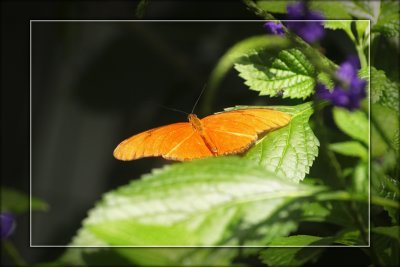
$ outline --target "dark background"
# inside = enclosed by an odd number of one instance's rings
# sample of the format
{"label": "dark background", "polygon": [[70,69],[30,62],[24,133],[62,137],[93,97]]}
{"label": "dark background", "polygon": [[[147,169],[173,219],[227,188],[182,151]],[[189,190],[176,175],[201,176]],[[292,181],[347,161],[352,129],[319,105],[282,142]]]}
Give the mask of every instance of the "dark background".
{"label": "dark background", "polygon": [[[46,201],[51,206],[48,212],[37,212],[33,213],[32,245],[66,245],[74,235],[86,213],[104,193],[167,163],[163,159],[151,158],[130,162],[119,162],[112,157],[112,151],[119,142],[131,135],[156,126],[186,120],[186,115],[164,109],[160,105],[190,112],[195,101],[220,56],[233,44],[249,36],[265,33],[260,22],[97,22],[32,22],[32,183],[33,195]],[[3,1],[1,12],[1,143],[2,147],[1,174],[1,184],[29,193],[29,165],[30,79],[30,20],[93,19],[137,19],[134,12],[138,1],[56,1]],[[150,1],[143,19],[259,19],[250,13],[241,2],[213,1]],[[232,70],[222,84],[210,109],[215,113],[228,106],[260,104],[260,100],[268,104],[269,99],[257,97],[257,92],[249,91]],[[12,238],[24,258],[29,262],[52,260],[65,250],[61,248],[29,248],[29,214],[17,218],[18,227]],[[328,263],[345,249],[331,249],[329,254],[325,253],[321,260]],[[335,50],[335,58],[341,59],[348,52]],[[358,258],[360,251],[347,251],[352,258]],[[201,102],[195,113],[203,115]],[[328,49],[332,42],[328,37],[324,46]]]}

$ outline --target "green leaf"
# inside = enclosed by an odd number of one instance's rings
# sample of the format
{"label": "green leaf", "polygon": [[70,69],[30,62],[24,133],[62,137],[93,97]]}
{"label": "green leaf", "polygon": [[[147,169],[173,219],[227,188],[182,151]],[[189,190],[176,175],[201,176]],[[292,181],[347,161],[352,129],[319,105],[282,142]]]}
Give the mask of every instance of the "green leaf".
{"label": "green leaf", "polygon": [[371,20],[371,23],[374,24],[377,22],[380,11],[380,5],[379,1],[358,1],[355,0],[351,1],[343,1],[342,4],[344,9],[350,14],[354,17],[360,19],[366,19]]}
{"label": "green leaf", "polygon": [[360,232],[359,230],[345,229],[338,234],[334,242],[342,245],[353,246],[363,244],[364,242],[361,237]]}
{"label": "green leaf", "polygon": [[162,248],[161,247],[153,248],[150,247],[144,248],[135,247],[137,248],[86,248],[82,249],[76,248],[69,248],[65,254],[60,258],[54,266],[142,266],[230,266],[232,259],[238,251],[221,248],[192,248],[188,247]]}
{"label": "green leaf", "polygon": [[[90,233],[91,238],[75,237],[73,245],[96,245],[100,244],[119,245],[206,245],[219,244],[230,237],[229,244],[237,244],[234,233],[252,228],[254,235],[258,234],[254,226],[275,216],[274,224],[280,218],[285,222],[288,218],[280,213],[275,213],[288,204],[288,200],[312,194],[316,189],[310,186],[301,185],[285,181],[273,174],[247,160],[231,157],[221,157],[194,161],[170,166],[156,171],[139,181],[135,181],[105,195],[103,199],[89,214],[88,218],[84,220],[81,234],[86,232]],[[248,235],[240,242],[257,241],[259,237]]]}
{"label": "green leaf", "polygon": [[313,112],[312,101],[298,106],[288,107],[269,107],[274,109],[286,112],[292,115],[292,119],[288,125],[282,128],[267,134],[265,137],[258,141],[256,145],[247,152],[245,157],[248,158],[269,170],[284,178],[297,182],[304,179],[305,174],[309,173],[309,170],[315,158],[318,154],[318,150],[319,142],[308,124],[309,118]]}
{"label": "green leaf", "polygon": [[[349,38],[355,43],[356,41],[352,29],[351,31],[351,27],[352,21],[348,20],[328,20],[324,22],[324,26],[326,29],[337,30],[344,30]],[[367,24],[368,26],[368,21],[365,21]],[[360,37],[363,37],[363,35],[360,35]],[[360,27],[356,29],[358,30]],[[364,32],[361,33],[364,34]]]}
{"label": "green leaf", "polygon": [[342,1],[323,1],[313,0],[315,1],[310,1],[310,6],[311,10],[318,11],[322,13],[326,19],[350,19],[352,18],[348,11],[345,9]]}
{"label": "green leaf", "polygon": [[287,1],[289,0],[276,1],[270,0],[272,1],[267,1],[263,0],[265,1],[257,1],[257,6],[265,11],[271,12],[274,13],[286,13],[287,9],[286,10],[287,5],[292,4],[297,2],[295,1]]}
{"label": "green leaf", "polygon": [[265,250],[261,251],[260,256],[261,261],[269,266],[300,266],[304,265],[308,261],[314,260],[324,251],[323,247],[319,248],[315,247],[305,247],[310,245],[317,246],[325,246],[329,245],[333,242],[333,238],[323,238],[315,236],[305,235],[298,235],[294,236],[277,238],[269,245],[278,246],[305,246],[303,247],[289,247],[269,248]]}
{"label": "green leaf", "polygon": [[351,137],[355,139],[363,142],[364,144],[369,145],[369,123],[366,114],[359,110],[353,111],[351,112],[343,108],[334,107],[333,111],[333,115],[336,125],[345,133]]}
{"label": "green leaf", "polygon": [[288,40],[284,38],[277,36],[270,36],[263,34],[264,35],[255,36],[245,39],[237,43],[228,50],[219,60],[212,72],[209,79],[209,87],[217,87],[230,68],[231,68],[238,59],[247,54],[254,53],[261,50],[267,50],[282,49],[288,46],[289,44]]}
{"label": "green leaf", "polygon": [[389,227],[376,227],[371,229],[371,242],[373,246],[376,253],[380,259],[382,266],[399,266],[400,252],[399,254],[400,248],[400,242],[399,238],[400,226],[391,226]]}
{"label": "green leaf", "polygon": [[380,11],[378,19],[376,23],[372,28],[372,32],[382,34],[388,37],[398,37],[400,29],[400,14],[399,16],[400,9],[400,5],[398,1],[382,1],[380,4]]}
{"label": "green leaf", "polygon": [[[15,214],[21,214],[29,211],[29,196],[28,196],[21,192],[7,187],[1,187],[1,211],[7,211],[11,212]],[[32,198],[32,210],[44,211],[48,210],[48,204],[43,201],[37,198]]]}
{"label": "green leaf", "polygon": [[334,143],[329,145],[329,148],[333,151],[337,153],[342,155],[354,157],[358,157],[364,160],[368,160],[368,152],[367,148],[360,143],[356,141],[348,141],[346,142]]}
{"label": "green leaf", "polygon": [[319,83],[321,83],[325,85],[328,89],[332,89],[334,87],[334,83],[329,74],[323,72],[319,72],[317,78]]}
{"label": "green leaf", "polygon": [[254,53],[240,59],[235,65],[235,69],[239,72],[239,76],[245,80],[245,84],[249,86],[251,90],[259,91],[260,95],[281,96],[284,98],[300,98],[304,99],[314,92],[316,74],[313,66],[307,59],[303,53],[296,49],[282,50],[275,59],[270,59],[267,55],[260,53]]}
{"label": "green leaf", "polygon": [[398,239],[396,240],[400,241],[400,237],[399,234],[400,230],[400,226],[391,226],[389,227],[375,227],[370,230],[374,233],[376,233],[382,235],[384,235],[393,239]]}
{"label": "green leaf", "polygon": [[342,29],[346,31],[351,31],[351,21],[341,20],[329,20],[324,23],[324,27],[328,29],[336,30],[338,29]]}
{"label": "green leaf", "polygon": [[[398,112],[399,110],[399,85],[387,78],[384,71],[376,69],[375,67],[371,66],[370,68],[371,78],[370,83],[371,103],[377,103],[395,110]],[[359,74],[361,78],[369,80],[368,68],[363,68],[365,69],[360,70]]]}
{"label": "green leaf", "polygon": [[210,102],[211,102],[219,85],[229,70],[233,67],[234,63],[238,61],[241,57],[247,54],[255,53],[257,51],[269,51],[272,55],[283,49],[288,47],[290,43],[286,40],[288,39],[277,36],[270,36],[263,34],[264,35],[255,36],[245,39],[237,43],[233,46],[221,57],[211,73],[209,79],[208,84],[208,88],[205,93],[204,99],[204,103],[206,107],[211,106]]}
{"label": "green leaf", "polygon": [[[393,201],[400,203],[400,191],[399,186],[400,184],[398,180],[391,177],[389,173],[393,172],[396,167],[398,163],[397,158],[395,151],[389,151],[382,157],[378,158],[378,160],[372,161],[371,168],[371,188],[373,196],[378,196],[388,200]],[[392,224],[399,224],[399,209],[397,208],[388,206],[383,203],[382,206],[388,213],[392,220]]]}

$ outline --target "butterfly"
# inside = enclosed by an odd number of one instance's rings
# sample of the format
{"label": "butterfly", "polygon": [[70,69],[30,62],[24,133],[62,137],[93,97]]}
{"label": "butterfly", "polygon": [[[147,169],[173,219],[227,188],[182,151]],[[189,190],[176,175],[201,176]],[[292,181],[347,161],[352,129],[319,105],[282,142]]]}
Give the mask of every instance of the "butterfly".
{"label": "butterfly", "polygon": [[290,122],[291,118],[289,114],[271,109],[263,108],[251,108],[247,109],[238,109],[214,114],[201,119],[194,114],[188,114],[188,122],[175,123],[148,130],[133,136],[121,142],[115,149],[113,154],[116,159],[125,161],[154,156],[161,156],[166,159],[184,161],[200,158],[233,154],[237,154],[245,151],[256,142],[261,135],[285,126]]}

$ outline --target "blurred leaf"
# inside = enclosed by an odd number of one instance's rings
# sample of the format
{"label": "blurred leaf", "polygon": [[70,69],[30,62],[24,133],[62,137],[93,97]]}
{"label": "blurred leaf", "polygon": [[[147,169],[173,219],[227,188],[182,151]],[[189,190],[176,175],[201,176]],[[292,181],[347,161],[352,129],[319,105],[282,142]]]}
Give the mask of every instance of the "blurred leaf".
{"label": "blurred leaf", "polygon": [[400,262],[399,263],[400,255],[400,243],[399,238],[400,226],[391,226],[389,227],[376,227],[371,229],[371,243],[373,244],[373,248],[380,259],[382,266],[399,266]]}
{"label": "blurred leaf", "polygon": [[368,160],[368,152],[367,148],[357,141],[349,141],[345,142],[342,142],[330,144],[329,147],[331,150],[339,154],[341,154],[347,156],[358,157],[364,160]]}
{"label": "blurred leaf", "polygon": [[355,0],[351,1],[343,1],[342,4],[344,9],[350,14],[354,17],[358,19],[364,19],[371,20],[371,23],[374,24],[377,22],[380,11],[380,5],[379,1],[360,1]]}
{"label": "blurred leaf", "polygon": [[254,53],[240,59],[235,65],[235,69],[239,72],[239,76],[245,80],[245,84],[249,86],[251,90],[260,91],[259,95],[280,96],[284,98],[300,98],[304,99],[314,92],[316,74],[313,66],[307,59],[303,53],[296,49],[282,50],[276,58],[272,59],[261,53]]}
{"label": "blurred leaf", "polygon": [[136,9],[136,17],[140,19],[145,15],[146,9],[148,5],[149,1],[147,0],[140,0],[140,1],[137,6]]}
{"label": "blurred leaf", "polygon": [[[370,85],[371,87],[370,91],[371,95],[371,103],[378,103],[382,105],[395,110],[399,113],[399,88],[400,86],[396,83],[387,78],[384,71],[378,70],[372,66],[370,67],[371,77]],[[364,68],[359,72],[360,77],[369,80],[368,68]]]}
{"label": "blurred leaf", "polygon": [[329,74],[323,72],[319,72],[317,77],[318,81],[319,82],[325,85],[327,88],[332,89],[334,87],[334,83]]}
{"label": "blurred leaf", "polygon": [[[397,148],[395,145],[398,140],[399,124],[398,117],[398,113],[394,110],[385,106],[377,104],[371,104],[371,115],[374,119],[371,125],[371,151],[372,157],[382,156],[386,154],[388,149],[388,144],[383,137],[382,135],[383,133],[391,144],[390,145],[396,149]],[[382,131],[382,133],[377,130],[378,126]]]}
{"label": "blurred leaf", "polygon": [[[391,177],[384,174],[380,176],[378,176],[379,180],[379,183],[374,182],[372,183],[376,190],[378,195],[386,199],[392,200],[395,201],[400,202],[400,198],[399,187],[400,183],[395,179],[391,178]],[[393,223],[398,223],[399,221],[399,209],[387,206],[383,206],[383,208],[387,211],[389,216],[390,216]],[[375,176],[374,179],[372,180],[375,180]]]}
{"label": "blurred leaf", "polygon": [[352,225],[352,218],[345,207],[344,208],[343,202],[339,201],[315,201],[305,205],[303,208],[302,221],[317,222],[322,222],[335,224],[341,226],[347,227]]}
{"label": "blurred leaf", "polygon": [[398,37],[400,29],[400,16],[399,14],[400,10],[399,6],[400,6],[399,2],[394,0],[395,1],[380,1],[380,10],[378,19],[376,23],[372,28],[372,32],[382,34],[388,37]]}
{"label": "blurred leaf", "polygon": [[[369,88],[367,83],[367,90],[370,90],[371,99],[371,103],[375,103],[379,101],[382,96],[383,92],[384,91],[386,86],[384,85],[387,79],[385,75],[384,71],[378,70],[375,67],[371,66],[369,70],[369,68],[364,68],[359,71],[359,75],[361,79],[362,78],[366,80],[370,80],[370,88]],[[369,79],[369,71],[371,74],[372,79]]]}
{"label": "blurred leaf", "polygon": [[384,235],[393,239],[395,239],[398,241],[400,241],[400,235],[399,237],[400,230],[400,226],[391,226],[389,227],[375,227],[371,229],[373,233]]}
{"label": "blurred leaf", "polygon": [[[395,151],[389,150],[384,155],[377,158],[371,162],[371,194],[374,196],[378,196],[388,200],[393,201],[400,202],[400,191],[399,186],[400,184],[398,180],[391,177],[392,174],[398,166],[397,156]],[[385,205],[382,203],[383,208],[387,211],[392,220],[394,224],[399,224],[399,209]]]}
{"label": "blurred leaf", "polygon": [[[351,19],[351,17],[345,9],[341,2],[337,1],[309,1],[311,10],[318,11],[322,13],[327,19]],[[264,0],[262,1],[257,1],[257,5],[262,9],[269,12],[276,13],[286,13],[286,8],[288,4],[293,4],[299,1],[274,1]]]}
{"label": "blurred leaf", "polygon": [[325,17],[327,19],[351,19],[349,12],[345,9],[342,1],[326,1],[312,0],[314,1],[310,1],[310,8],[313,10],[321,12]]}
{"label": "blurred leaf", "polygon": [[[194,161],[186,163],[169,166],[160,170],[156,170],[150,175],[145,176],[142,180],[133,182],[105,195],[103,199],[89,214],[88,218],[83,221],[83,228],[96,238],[88,241],[98,240],[109,245],[207,245],[218,244],[227,236],[234,237],[234,231],[244,231],[273,216],[281,217],[288,221],[286,217],[280,214],[276,215],[275,211],[283,208],[290,199],[309,195],[316,191],[313,187],[286,182],[253,163],[249,161],[233,157],[222,157]],[[79,236],[74,240],[73,245],[98,245],[95,243],[87,243]],[[229,242],[238,243],[234,239]]]}
{"label": "blurred leaf", "polygon": [[262,0],[264,1],[257,1],[256,0],[257,6],[266,11],[274,13],[285,13],[287,12],[286,8],[288,4],[292,4],[297,2],[295,1],[290,1],[286,0],[278,1],[269,1]]}
{"label": "blurred leaf", "polygon": [[305,174],[309,173],[309,170],[315,158],[318,154],[318,149],[319,143],[308,123],[309,118],[313,112],[312,102],[307,103],[291,107],[269,107],[277,110],[291,114],[292,118],[289,124],[282,128],[267,134],[266,136],[258,141],[256,145],[247,152],[245,157],[265,167],[266,169],[274,172],[281,177],[297,182],[304,179]]}
{"label": "blurred leaf", "polygon": [[[21,214],[29,211],[29,196],[28,196],[21,192],[7,187],[1,187],[1,211],[7,211],[11,212],[15,214]],[[32,197],[32,210],[44,211],[48,210],[48,204],[43,201],[37,198]]]}
{"label": "blurred leaf", "polygon": [[336,243],[343,245],[353,246],[362,244],[363,242],[360,235],[360,231],[358,230],[347,229],[345,230],[344,230],[338,234],[335,240],[335,244]]}
{"label": "blurred leaf", "polygon": [[333,111],[333,115],[336,125],[345,133],[354,139],[362,141],[364,144],[369,145],[369,124],[367,116],[362,111],[358,110],[351,112],[343,108],[334,107]]}
{"label": "blurred leaf", "polygon": [[276,246],[305,246],[303,247],[289,247],[269,248],[261,251],[260,256],[261,261],[269,266],[301,266],[307,262],[313,260],[315,261],[318,256],[325,248],[309,247],[305,247],[310,245],[317,246],[325,246],[329,245],[333,242],[334,238],[323,238],[315,236],[305,235],[298,235],[294,236],[277,238],[269,245]]}

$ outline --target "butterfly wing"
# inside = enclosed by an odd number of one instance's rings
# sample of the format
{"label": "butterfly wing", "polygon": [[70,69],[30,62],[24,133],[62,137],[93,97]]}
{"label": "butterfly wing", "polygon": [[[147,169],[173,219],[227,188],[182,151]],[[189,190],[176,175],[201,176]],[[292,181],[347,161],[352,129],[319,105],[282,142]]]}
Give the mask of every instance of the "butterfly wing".
{"label": "butterfly wing", "polygon": [[216,114],[206,117],[201,120],[203,124],[204,130],[208,140],[207,141],[212,143],[217,149],[217,155],[222,155],[226,154],[239,153],[250,147],[257,139],[259,134],[262,134],[282,127],[288,124],[291,118],[290,114],[270,109],[257,108],[259,109],[240,109]]}
{"label": "butterfly wing", "polygon": [[133,136],[120,143],[114,151],[114,157],[123,161],[138,159],[144,157],[157,156],[161,156],[167,159],[180,160],[187,160],[197,158],[212,156],[212,154],[207,147],[199,134],[194,131],[190,123],[176,123],[146,131]]}

